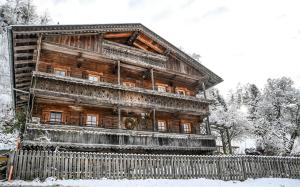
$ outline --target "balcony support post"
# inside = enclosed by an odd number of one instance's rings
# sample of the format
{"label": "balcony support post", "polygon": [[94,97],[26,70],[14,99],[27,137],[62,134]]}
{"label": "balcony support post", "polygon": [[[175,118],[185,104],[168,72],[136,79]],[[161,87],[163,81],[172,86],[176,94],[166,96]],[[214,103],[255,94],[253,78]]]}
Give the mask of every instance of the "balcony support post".
{"label": "balcony support post", "polygon": [[116,62],[118,63],[118,70],[117,68],[118,74],[118,85],[120,85],[121,84],[120,79],[120,61]]}
{"label": "balcony support post", "polygon": [[155,90],[154,75],[153,68],[151,70],[151,78],[152,86],[152,90]]}
{"label": "balcony support post", "polygon": [[206,89],[205,84],[203,81],[202,86],[203,94],[205,99],[207,99],[206,93]]}
{"label": "balcony support post", "polygon": [[118,105],[117,111],[118,109],[118,128],[121,129],[122,128],[121,125],[121,109]]}
{"label": "balcony support post", "polygon": [[156,111],[157,110],[153,109],[153,131],[157,131],[156,120]]}
{"label": "balcony support post", "polygon": [[[207,116],[206,125],[206,132],[209,136],[211,133],[211,132],[209,120],[209,116]],[[205,100],[206,98],[207,100],[206,89],[205,84],[203,81],[202,86],[202,88]]]}

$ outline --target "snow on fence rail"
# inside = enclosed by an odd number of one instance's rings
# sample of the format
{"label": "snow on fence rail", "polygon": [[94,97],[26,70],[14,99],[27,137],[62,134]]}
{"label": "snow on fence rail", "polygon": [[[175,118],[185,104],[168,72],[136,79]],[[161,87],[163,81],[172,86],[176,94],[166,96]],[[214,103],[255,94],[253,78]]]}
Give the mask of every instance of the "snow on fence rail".
{"label": "snow on fence rail", "polygon": [[31,180],[37,178],[44,179],[52,176],[61,179],[98,179],[102,178],[117,179],[144,179],[148,178],[159,179],[178,179],[203,178],[229,180],[245,180],[249,178],[274,177],[281,178],[300,178],[300,158],[292,157],[240,156],[213,156],[179,155],[162,155],[140,154],[93,153],[79,152],[33,151],[21,150],[14,153],[11,158],[9,168],[13,167],[13,179]]}

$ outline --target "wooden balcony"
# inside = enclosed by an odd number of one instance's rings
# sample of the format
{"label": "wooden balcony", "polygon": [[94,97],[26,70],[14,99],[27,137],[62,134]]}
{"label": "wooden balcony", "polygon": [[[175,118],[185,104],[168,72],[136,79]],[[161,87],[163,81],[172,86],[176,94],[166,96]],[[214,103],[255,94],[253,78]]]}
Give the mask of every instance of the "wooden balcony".
{"label": "wooden balcony", "polygon": [[23,146],[33,146],[52,147],[54,148],[58,146],[73,149],[82,149],[89,150],[87,149],[98,150],[106,149],[115,150],[137,150],[137,147],[139,150],[166,151],[189,151],[204,152],[216,150],[215,137],[210,135],[185,134],[152,132],[116,129],[110,129],[91,127],[86,127],[62,125],[36,124],[27,124],[26,132],[23,141]]}
{"label": "wooden balcony", "polygon": [[133,63],[134,64],[142,64],[143,66],[147,66],[161,68],[165,69],[166,68],[165,63],[166,62],[168,58],[165,56],[143,50],[138,49],[136,48],[123,45],[113,42],[106,40],[104,40],[102,44],[103,50],[102,48],[102,53],[108,57],[115,60],[120,60]]}
{"label": "wooden balcony", "polygon": [[49,73],[34,72],[34,76],[36,79],[36,83],[31,90],[36,96],[44,98],[50,98],[72,102],[78,102],[93,106],[110,105],[115,105],[129,107],[136,107],[154,109],[162,111],[179,112],[184,112],[188,114],[199,115],[208,115],[208,107],[209,101],[205,99],[190,96],[178,95],[173,93],[161,92],[140,88],[130,87],[104,82],[95,82],[78,78],[57,76]]}
{"label": "wooden balcony", "polygon": [[98,59],[120,60],[125,61],[132,64],[138,65],[144,67],[162,69],[166,69],[165,62],[169,59],[165,56],[161,55],[151,52],[149,52],[132,47],[120,44],[106,40],[100,43],[98,42],[92,45],[98,46],[93,49],[87,48],[82,48],[82,46],[76,44],[72,46],[64,43],[58,43],[54,41],[49,41],[48,38],[45,42],[43,40],[42,49],[54,51],[66,54],[75,55],[81,53],[83,58],[95,59],[100,60]]}

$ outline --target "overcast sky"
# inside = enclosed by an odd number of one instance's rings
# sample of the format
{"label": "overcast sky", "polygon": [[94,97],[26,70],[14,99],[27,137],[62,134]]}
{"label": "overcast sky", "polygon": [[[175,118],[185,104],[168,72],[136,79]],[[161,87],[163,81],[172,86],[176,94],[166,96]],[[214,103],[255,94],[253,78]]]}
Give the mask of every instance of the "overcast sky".
{"label": "overcast sky", "polygon": [[86,24],[119,23],[141,23],[178,47],[183,47],[187,52],[201,54],[201,63],[223,78],[224,82],[217,86],[224,93],[228,90],[236,87],[237,83],[254,83],[261,87],[266,83],[267,78],[277,78],[283,76],[287,76],[293,79],[298,87],[300,86],[300,0],[281,0],[179,0],[60,0],[34,0],[39,12],[47,10],[51,17],[54,24]]}

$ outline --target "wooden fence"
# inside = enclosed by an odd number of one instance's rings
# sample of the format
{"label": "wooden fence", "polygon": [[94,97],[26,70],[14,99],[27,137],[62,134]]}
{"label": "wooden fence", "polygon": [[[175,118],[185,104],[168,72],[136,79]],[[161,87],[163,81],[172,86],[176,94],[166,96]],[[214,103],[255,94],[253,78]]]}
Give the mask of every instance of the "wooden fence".
{"label": "wooden fence", "polygon": [[9,168],[13,167],[13,179],[31,180],[37,178],[44,179],[52,176],[61,179],[98,179],[102,178],[117,179],[145,179],[149,178],[162,179],[179,179],[202,178],[230,180],[244,180],[248,178],[273,177],[286,178],[300,178],[300,158],[292,157],[277,157],[255,156],[213,156],[179,155],[162,155],[140,154],[93,153],[77,152],[31,151],[21,150],[13,153]]}

